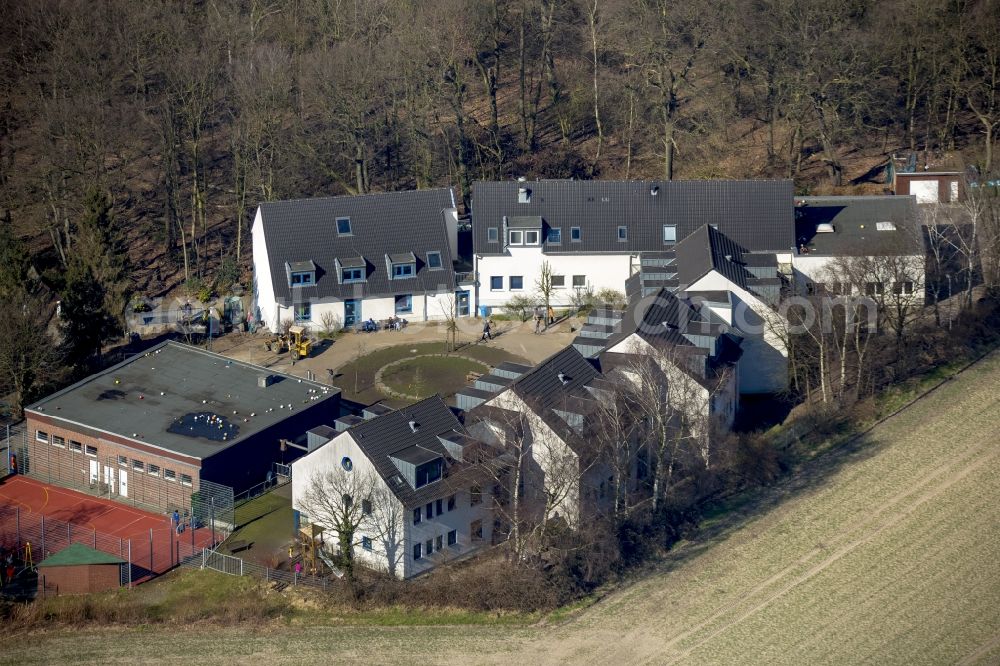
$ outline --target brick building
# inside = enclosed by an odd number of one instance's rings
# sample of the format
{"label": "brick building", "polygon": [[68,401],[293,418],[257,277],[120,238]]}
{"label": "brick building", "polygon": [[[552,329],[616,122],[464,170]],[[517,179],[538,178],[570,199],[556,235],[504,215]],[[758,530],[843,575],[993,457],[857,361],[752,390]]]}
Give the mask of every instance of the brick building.
{"label": "brick building", "polygon": [[38,565],[38,596],[84,594],[114,589],[121,586],[123,560],[79,543],[75,543],[47,558]]}
{"label": "brick building", "polygon": [[238,492],[264,481],[274,462],[288,463],[303,451],[282,445],[282,441],[304,441],[306,430],[331,422],[341,415],[339,390],[174,342],[166,342],[26,407],[26,443],[22,455],[21,468],[39,479],[59,485],[81,488],[123,501],[163,509],[190,507],[190,498],[206,481],[229,487]]}

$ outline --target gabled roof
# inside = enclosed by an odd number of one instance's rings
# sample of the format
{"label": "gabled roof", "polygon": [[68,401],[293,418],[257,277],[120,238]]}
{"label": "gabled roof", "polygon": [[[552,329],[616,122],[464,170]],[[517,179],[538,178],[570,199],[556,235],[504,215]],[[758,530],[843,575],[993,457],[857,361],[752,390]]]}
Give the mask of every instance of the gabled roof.
{"label": "gabled roof", "polygon": [[[293,288],[303,298],[317,299],[338,298],[359,298],[454,289],[454,274],[445,218],[446,212],[456,208],[451,188],[436,189],[294,200],[261,203],[259,209],[276,300],[285,303],[291,302],[293,289],[288,282],[285,264],[313,262],[316,272],[316,284]],[[408,257],[407,261],[416,261],[416,275],[412,278],[391,280],[385,256]],[[341,284],[337,268],[337,260],[342,267],[364,266],[367,281]],[[443,270],[430,270],[426,264],[428,252],[440,252]],[[350,234],[338,235],[337,218],[350,218]],[[256,270],[269,269],[258,266]]]}
{"label": "gabled roof", "polygon": [[37,567],[71,566],[101,564],[123,564],[124,560],[80,543],[74,543],[43,560]]}
{"label": "gabled roof", "polygon": [[[381,478],[404,505],[412,507],[455,490],[457,482],[476,472],[474,466],[451,460],[449,453],[439,438],[454,439],[456,435],[468,438],[468,433],[452,411],[437,394],[407,407],[385,413],[355,426],[348,433],[372,464]],[[445,459],[447,471],[442,479],[417,489],[412,488],[403,478],[392,458],[418,464],[440,458]],[[416,433],[410,427],[410,421],[416,422]],[[475,440],[462,439],[467,443]],[[477,445],[486,446],[476,440]]]}
{"label": "gabled roof", "polygon": [[[795,209],[796,247],[806,246],[806,254],[817,254],[827,256],[872,256],[878,254],[903,255],[922,255],[924,250],[915,196],[859,196],[831,197],[797,197]],[[816,232],[820,224],[831,225],[832,231]]]}
{"label": "gabled roof", "polygon": [[[713,224],[751,251],[787,252],[794,246],[793,185],[791,180],[621,181],[543,180],[538,181],[476,182],[473,187],[472,214],[474,245],[476,254],[495,255],[504,253],[504,242],[488,242],[488,229],[493,226],[502,232],[504,216],[509,226],[522,225],[527,218],[542,219],[543,233],[550,228],[561,228],[560,244],[541,244],[545,253],[630,253],[668,249],[663,240],[663,225],[676,225],[676,240],[681,240],[704,224]],[[519,203],[519,189],[531,190],[530,203]],[[627,240],[618,241],[618,226],[627,227]],[[580,227],[580,241],[571,241],[571,227]]]}
{"label": "gabled roof", "polygon": [[686,289],[714,270],[734,284],[747,291],[752,292],[769,302],[773,300],[775,290],[779,285],[777,257],[774,253],[751,254],[742,246],[718,230],[707,225],[700,228],[677,245],[677,279]]}

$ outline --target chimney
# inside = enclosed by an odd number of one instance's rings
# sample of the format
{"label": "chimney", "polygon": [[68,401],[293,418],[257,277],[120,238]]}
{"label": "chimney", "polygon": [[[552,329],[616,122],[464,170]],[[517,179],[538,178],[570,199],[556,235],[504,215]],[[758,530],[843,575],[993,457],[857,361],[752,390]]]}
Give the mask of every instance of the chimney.
{"label": "chimney", "polygon": [[259,388],[265,388],[269,386],[273,383],[273,376],[265,374],[260,374],[262,375],[258,375],[257,384]]}

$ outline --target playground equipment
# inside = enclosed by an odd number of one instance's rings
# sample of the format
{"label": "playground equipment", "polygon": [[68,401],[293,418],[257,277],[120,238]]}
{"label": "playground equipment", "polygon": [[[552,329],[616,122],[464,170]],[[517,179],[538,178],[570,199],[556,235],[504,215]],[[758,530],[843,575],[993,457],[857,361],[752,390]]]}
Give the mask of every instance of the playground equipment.
{"label": "playground equipment", "polygon": [[302,560],[304,569],[313,576],[317,573],[317,553],[321,550],[322,540],[321,536],[325,528],[318,525],[312,524],[300,528],[299,532],[300,534]]}

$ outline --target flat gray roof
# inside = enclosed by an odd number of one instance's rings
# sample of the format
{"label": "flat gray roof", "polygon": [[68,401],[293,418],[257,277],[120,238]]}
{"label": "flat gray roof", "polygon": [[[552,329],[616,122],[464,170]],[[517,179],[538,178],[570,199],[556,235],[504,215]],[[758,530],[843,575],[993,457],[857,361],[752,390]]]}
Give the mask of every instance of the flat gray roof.
{"label": "flat gray roof", "polygon": [[[32,404],[26,410],[192,457],[204,459],[236,444],[318,402],[337,397],[339,389],[287,375],[190,346],[168,341]],[[271,376],[270,386],[259,388],[257,379],[263,375]],[[338,414],[331,412],[331,422]]]}

